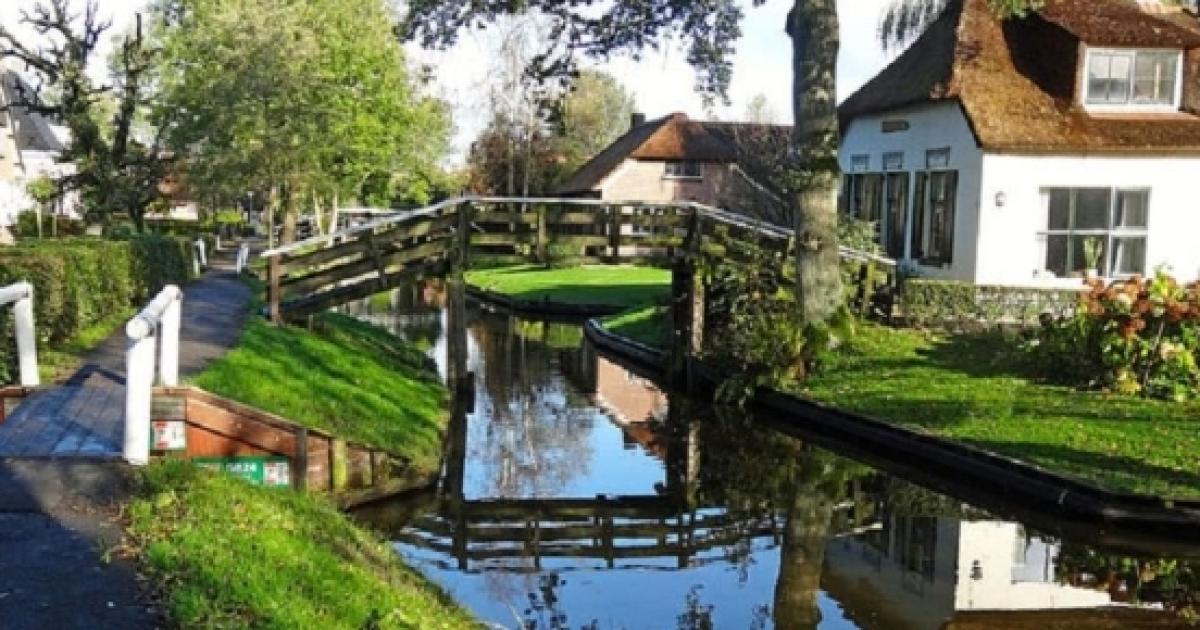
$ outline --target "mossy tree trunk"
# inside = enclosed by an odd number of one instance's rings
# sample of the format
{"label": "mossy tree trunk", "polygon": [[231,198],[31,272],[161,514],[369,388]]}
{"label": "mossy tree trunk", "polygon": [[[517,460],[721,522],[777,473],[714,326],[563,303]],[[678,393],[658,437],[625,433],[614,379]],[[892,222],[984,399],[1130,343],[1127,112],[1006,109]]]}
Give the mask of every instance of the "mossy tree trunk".
{"label": "mossy tree trunk", "polygon": [[840,307],[842,300],[837,233],[838,125],[836,102],[836,65],[840,42],[836,0],[796,0],[787,21],[787,31],[793,42],[793,93],[794,123],[790,154],[798,185],[792,202],[796,234],[796,293],[803,322],[813,324],[824,323]]}

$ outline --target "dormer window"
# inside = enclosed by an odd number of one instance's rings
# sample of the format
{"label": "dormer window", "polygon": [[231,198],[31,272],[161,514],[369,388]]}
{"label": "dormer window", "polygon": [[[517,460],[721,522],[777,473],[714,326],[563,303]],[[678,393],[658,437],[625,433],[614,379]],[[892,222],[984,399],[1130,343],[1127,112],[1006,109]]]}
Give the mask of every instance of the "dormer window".
{"label": "dormer window", "polygon": [[1179,50],[1089,49],[1087,53],[1087,69],[1084,102],[1086,106],[1101,109],[1179,109],[1182,66],[1181,59],[1182,54]]}

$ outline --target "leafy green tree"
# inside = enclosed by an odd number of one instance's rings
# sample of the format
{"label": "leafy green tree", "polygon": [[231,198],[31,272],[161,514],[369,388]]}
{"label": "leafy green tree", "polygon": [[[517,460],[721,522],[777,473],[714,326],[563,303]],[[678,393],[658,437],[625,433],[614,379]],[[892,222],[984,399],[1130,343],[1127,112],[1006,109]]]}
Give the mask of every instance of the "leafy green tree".
{"label": "leafy green tree", "polygon": [[635,105],[633,97],[612,74],[594,70],[583,70],[574,81],[571,88],[558,105],[554,117],[556,124],[555,143],[564,160],[565,172],[570,173],[608,146],[628,130]]}
{"label": "leafy green tree", "polygon": [[96,1],[88,0],[81,14],[72,10],[70,0],[43,0],[19,20],[40,35],[36,46],[22,41],[11,31],[0,26],[0,58],[12,57],[22,62],[37,80],[37,87],[19,90],[16,101],[7,105],[63,122],[72,135],[60,159],[75,165],[74,172],[59,179],[61,191],[79,191],[89,214],[102,218],[121,213],[128,214],[141,232],[145,211],[161,196],[157,187],[168,167],[161,151],[162,135],[152,130],[139,130],[140,116],[148,104],[155,51],[143,42],[140,18],[136,29],[125,37],[110,62],[111,85],[97,86],[85,72],[100,38],[111,25],[99,19]]}
{"label": "leafy green tree", "polygon": [[427,172],[446,153],[450,125],[442,103],[419,96],[417,82],[409,75],[403,50],[391,31],[394,18],[384,0],[313,0],[299,4],[290,0],[163,0],[155,7],[159,20],[156,36],[162,47],[160,118],[176,121],[170,128],[170,144],[185,157],[190,185],[217,196],[240,197],[248,190],[263,193],[284,220],[284,242],[294,239],[296,218],[303,204],[317,209],[339,205],[339,197],[362,197],[368,185],[390,188],[395,177]]}
{"label": "leafy green tree", "polygon": [[[734,44],[740,36],[743,11],[738,0],[640,0],[627,2],[536,0],[517,2],[479,2],[475,0],[411,0],[400,30],[407,37],[428,46],[452,45],[462,29],[482,27],[504,16],[537,11],[552,22],[551,37],[529,68],[532,76],[569,78],[576,70],[580,56],[604,59],[614,54],[659,48],[678,36],[687,43],[687,60],[697,71],[697,88],[707,99],[725,98],[731,79]],[[839,178],[837,158],[836,63],[840,42],[837,0],[795,0],[784,26],[793,44],[793,115],[795,122],[787,155],[797,191],[786,201],[792,207],[796,232],[796,292],[799,311],[807,324],[822,324],[836,312],[842,303],[838,263],[836,192]],[[1008,14],[1035,7],[1039,0],[990,0],[999,13]],[[925,3],[933,0],[904,0]]]}

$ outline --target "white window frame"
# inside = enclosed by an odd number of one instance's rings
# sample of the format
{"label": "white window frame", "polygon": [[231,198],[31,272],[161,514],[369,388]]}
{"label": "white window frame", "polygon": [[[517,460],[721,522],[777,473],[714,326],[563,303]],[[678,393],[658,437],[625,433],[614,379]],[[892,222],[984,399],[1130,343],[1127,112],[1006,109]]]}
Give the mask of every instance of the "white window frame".
{"label": "white window frame", "polygon": [[[1069,244],[1072,237],[1099,237],[1104,239],[1103,277],[1113,279],[1129,278],[1137,275],[1146,276],[1150,249],[1150,238],[1149,234],[1151,221],[1152,189],[1147,186],[1123,186],[1080,185],[1076,186],[1046,186],[1041,188],[1041,208],[1042,214],[1037,235],[1039,260],[1036,268],[1051,271],[1046,266],[1050,236],[1066,236]],[[1050,194],[1051,190],[1078,190],[1080,189],[1107,189],[1109,193],[1108,229],[1076,229],[1073,225],[1075,221],[1073,203],[1067,229],[1049,229],[1049,214]],[[1114,240],[1121,238],[1141,238],[1145,240],[1145,256],[1141,270],[1130,273],[1114,273]],[[1121,193],[1146,193],[1146,226],[1138,228],[1120,227],[1114,226],[1117,204]],[[1071,258],[1069,252],[1067,259],[1069,265]],[[1067,278],[1071,277],[1069,269]]]}
{"label": "white window frame", "polygon": [[[703,179],[703,166],[702,162],[695,160],[666,160],[664,163],[663,179],[699,181]],[[671,166],[678,163],[685,174],[674,174],[670,173]],[[695,165],[696,174],[694,175],[685,173],[687,165]]]}
{"label": "white window frame", "polygon": [[[1135,47],[1086,47],[1082,69],[1080,73],[1079,100],[1085,110],[1103,113],[1119,113],[1123,112],[1140,113],[1162,113],[1179,111],[1181,107],[1184,76],[1184,59],[1182,50],[1169,48]],[[1152,53],[1172,52],[1176,54],[1174,94],[1171,104],[1136,103],[1132,101],[1132,93],[1136,79],[1136,56],[1139,52]],[[1131,56],[1130,79],[1130,101],[1124,104],[1102,103],[1089,103],[1090,73],[1093,54],[1127,54]]]}

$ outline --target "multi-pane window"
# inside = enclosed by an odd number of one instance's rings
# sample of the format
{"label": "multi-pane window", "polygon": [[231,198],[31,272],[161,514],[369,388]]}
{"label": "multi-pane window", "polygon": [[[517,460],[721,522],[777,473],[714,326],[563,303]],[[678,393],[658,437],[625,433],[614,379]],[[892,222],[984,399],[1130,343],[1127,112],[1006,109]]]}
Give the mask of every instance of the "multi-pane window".
{"label": "multi-pane window", "polygon": [[911,246],[911,256],[923,264],[932,265],[946,265],[952,263],[958,173],[954,170],[919,172],[916,178]]}
{"label": "multi-pane window", "polygon": [[702,174],[700,162],[689,160],[673,160],[665,162],[665,176],[675,178],[700,178]]}
{"label": "multi-pane window", "polygon": [[1061,277],[1080,276],[1093,272],[1110,278],[1145,273],[1149,191],[1145,189],[1080,188],[1052,188],[1044,191],[1046,210],[1046,231],[1041,235],[1045,252],[1044,259],[1045,269]]}
{"label": "multi-pane window", "polygon": [[1143,105],[1176,106],[1181,52],[1172,50],[1091,50],[1088,54],[1088,70],[1085,102],[1090,105]]}

